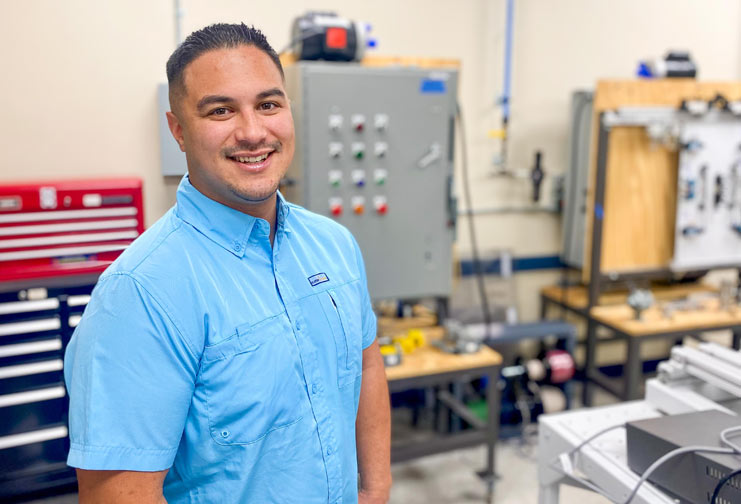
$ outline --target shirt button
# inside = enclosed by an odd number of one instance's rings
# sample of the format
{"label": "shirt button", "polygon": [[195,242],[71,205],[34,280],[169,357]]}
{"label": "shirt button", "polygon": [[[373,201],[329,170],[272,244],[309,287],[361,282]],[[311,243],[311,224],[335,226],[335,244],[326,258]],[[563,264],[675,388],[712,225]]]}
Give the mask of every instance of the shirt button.
{"label": "shirt button", "polygon": [[241,250],[241,244],[238,242],[234,242],[233,247],[234,250],[238,252]]}
{"label": "shirt button", "polygon": [[316,384],[312,384],[312,393],[315,394],[317,393],[318,388]]}
{"label": "shirt button", "polygon": [[226,438],[229,437],[229,433],[230,434],[228,430],[224,430],[220,432],[222,438]]}
{"label": "shirt button", "polygon": [[302,328],[301,324],[297,322],[295,326],[297,331],[301,331],[302,329]]}
{"label": "shirt button", "polygon": [[330,454],[331,456],[332,450],[331,446],[329,449],[328,447],[326,453],[329,457]]}

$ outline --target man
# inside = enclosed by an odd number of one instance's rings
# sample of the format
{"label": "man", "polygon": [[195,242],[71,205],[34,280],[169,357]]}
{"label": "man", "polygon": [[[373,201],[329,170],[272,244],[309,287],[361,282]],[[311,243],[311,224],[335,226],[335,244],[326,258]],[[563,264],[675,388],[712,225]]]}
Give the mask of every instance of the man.
{"label": "man", "polygon": [[280,60],[259,30],[245,26],[217,24],[191,34],[167,61],[171,111],[167,115],[171,132],[186,155],[189,172],[178,189],[176,205],[122,254],[100,279],[67,351],[65,370],[70,397],[70,465],[77,468],[81,503],[378,503],[387,502],[390,485],[388,393],[360,251],[348,231],[332,221],[286,202],[276,190],[294,153],[294,128]]}

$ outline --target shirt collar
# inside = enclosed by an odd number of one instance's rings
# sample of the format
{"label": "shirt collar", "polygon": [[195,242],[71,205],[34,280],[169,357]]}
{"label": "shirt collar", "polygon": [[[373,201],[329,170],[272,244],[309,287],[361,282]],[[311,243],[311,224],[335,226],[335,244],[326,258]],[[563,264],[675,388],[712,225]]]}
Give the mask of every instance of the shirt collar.
{"label": "shirt collar", "polygon": [[[206,196],[194,187],[186,174],[181,181],[177,191],[176,200],[176,215],[190,224],[207,237],[227,250],[239,257],[243,256],[250,235],[259,219],[224,205]],[[276,232],[281,231],[289,231],[284,227],[289,211],[289,206],[282,194],[278,191]]]}

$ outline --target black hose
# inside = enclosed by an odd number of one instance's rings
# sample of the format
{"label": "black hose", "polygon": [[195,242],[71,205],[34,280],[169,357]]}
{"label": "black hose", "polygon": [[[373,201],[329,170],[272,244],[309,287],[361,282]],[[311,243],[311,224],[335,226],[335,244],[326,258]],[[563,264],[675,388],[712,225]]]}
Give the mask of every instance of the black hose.
{"label": "black hose", "polygon": [[467,210],[466,214],[468,218],[469,231],[473,258],[474,271],[476,275],[485,327],[485,340],[489,340],[490,334],[490,325],[492,321],[488,296],[486,290],[484,272],[482,268],[476,236],[475,230],[473,209],[470,191],[470,184],[468,168],[467,150],[467,146],[464,123],[460,104],[456,102],[456,117],[460,137],[463,179],[464,196]]}

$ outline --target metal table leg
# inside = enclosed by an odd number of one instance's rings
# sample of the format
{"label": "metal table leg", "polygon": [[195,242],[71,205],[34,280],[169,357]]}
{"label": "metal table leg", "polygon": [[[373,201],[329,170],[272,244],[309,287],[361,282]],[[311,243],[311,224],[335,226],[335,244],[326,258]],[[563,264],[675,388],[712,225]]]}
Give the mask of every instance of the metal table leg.
{"label": "metal table leg", "polygon": [[546,485],[540,484],[539,491],[538,504],[559,504],[559,483],[551,483],[553,484]]}
{"label": "metal table leg", "polygon": [[734,350],[740,350],[741,348],[741,331],[737,330],[733,330],[732,335],[733,333],[732,345]]}
{"label": "metal table leg", "polygon": [[584,370],[584,384],[582,394],[582,405],[591,407],[593,399],[593,390],[590,384],[590,378],[594,373],[596,368],[595,361],[596,357],[597,333],[597,324],[592,320],[590,316],[587,316],[586,351]]}
{"label": "metal table leg", "polygon": [[639,388],[642,375],[642,371],[643,367],[640,352],[640,339],[623,334],[627,342],[627,357],[625,367],[625,383],[624,400],[630,400],[639,399]]}
{"label": "metal table leg", "polygon": [[489,503],[493,502],[495,482],[497,478],[495,468],[495,447],[499,436],[500,396],[497,382],[499,374],[499,367],[495,371],[490,374],[485,375],[487,379],[487,387],[486,396],[488,412],[487,431],[487,445],[486,468],[477,474],[485,481],[487,487],[486,502]]}

